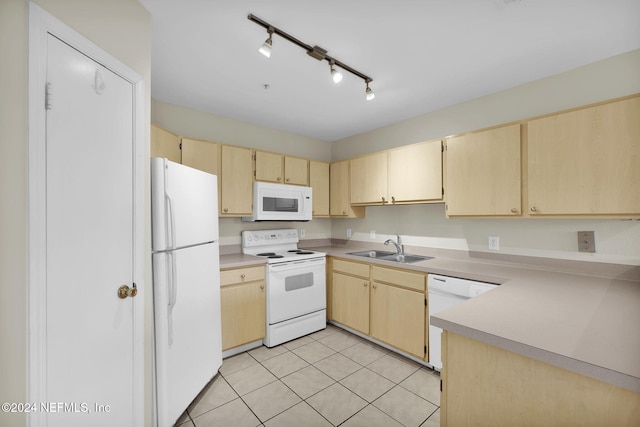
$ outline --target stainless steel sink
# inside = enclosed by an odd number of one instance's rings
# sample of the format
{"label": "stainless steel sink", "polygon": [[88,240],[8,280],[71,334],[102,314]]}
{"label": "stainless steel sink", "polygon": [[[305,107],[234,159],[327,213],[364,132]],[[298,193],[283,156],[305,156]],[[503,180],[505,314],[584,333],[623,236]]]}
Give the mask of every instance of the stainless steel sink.
{"label": "stainless steel sink", "polygon": [[366,251],[361,251],[348,253],[348,254],[353,255],[372,258],[380,258],[385,256],[394,255],[394,252],[387,251],[371,250],[364,250]]}
{"label": "stainless steel sink", "polygon": [[379,257],[378,259],[398,262],[403,263],[411,263],[426,260],[432,259],[433,257],[424,256],[408,254],[393,254],[388,256]]}
{"label": "stainless steel sink", "polygon": [[392,252],[387,251],[371,250],[365,250],[367,251],[362,251],[347,253],[352,255],[365,257],[389,261],[404,263],[411,263],[426,260],[434,258],[432,257],[409,254],[399,254]]}

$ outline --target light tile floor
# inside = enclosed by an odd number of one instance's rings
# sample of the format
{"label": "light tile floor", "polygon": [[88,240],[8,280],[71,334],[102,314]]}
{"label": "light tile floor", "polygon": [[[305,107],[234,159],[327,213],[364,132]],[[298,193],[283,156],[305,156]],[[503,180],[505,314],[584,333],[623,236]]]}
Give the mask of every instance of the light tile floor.
{"label": "light tile floor", "polygon": [[332,325],[328,325],[326,329],[272,348],[262,347],[225,359],[219,373],[188,408],[177,423],[181,427],[254,427],[258,426],[275,427],[356,426],[377,427],[408,426],[439,427],[440,381],[439,374],[423,366]]}

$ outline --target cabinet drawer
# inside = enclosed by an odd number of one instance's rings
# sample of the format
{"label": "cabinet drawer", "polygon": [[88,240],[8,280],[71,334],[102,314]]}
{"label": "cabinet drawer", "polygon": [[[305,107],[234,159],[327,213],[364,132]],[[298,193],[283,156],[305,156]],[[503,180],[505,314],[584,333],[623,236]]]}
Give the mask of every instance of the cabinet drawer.
{"label": "cabinet drawer", "polygon": [[221,286],[225,286],[235,284],[261,280],[265,279],[265,266],[259,266],[257,267],[253,267],[236,269],[222,270],[220,272],[220,282]]}
{"label": "cabinet drawer", "polygon": [[421,292],[425,292],[426,278],[425,274],[411,272],[403,270],[399,270],[374,266],[373,265],[372,274],[372,280],[409,288]]}
{"label": "cabinet drawer", "polygon": [[332,264],[332,270],[344,273],[361,277],[368,279],[369,277],[369,265],[361,263],[353,262],[340,259],[333,259]]}

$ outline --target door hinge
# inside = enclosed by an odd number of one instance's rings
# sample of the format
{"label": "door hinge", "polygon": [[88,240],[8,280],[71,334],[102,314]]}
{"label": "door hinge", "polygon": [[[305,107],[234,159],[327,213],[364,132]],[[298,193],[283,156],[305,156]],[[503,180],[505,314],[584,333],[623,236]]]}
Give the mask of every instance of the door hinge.
{"label": "door hinge", "polygon": [[442,382],[442,378],[440,381],[440,392],[442,392],[443,385]]}
{"label": "door hinge", "polygon": [[52,83],[48,82],[47,81],[45,88],[45,109],[47,110],[51,110],[52,108],[51,102],[52,98]]}
{"label": "door hinge", "polygon": [[442,190],[442,196],[444,196],[445,192],[443,187]]}
{"label": "door hinge", "polygon": [[256,171],[254,169],[254,177],[258,176],[256,175]]}
{"label": "door hinge", "polygon": [[427,347],[425,344],[424,349],[424,354],[426,357],[427,351]]}
{"label": "door hinge", "polygon": [[182,142],[180,142],[179,147],[180,150],[182,150]]}
{"label": "door hinge", "polygon": [[426,307],[427,305],[427,300],[425,297],[424,304]]}

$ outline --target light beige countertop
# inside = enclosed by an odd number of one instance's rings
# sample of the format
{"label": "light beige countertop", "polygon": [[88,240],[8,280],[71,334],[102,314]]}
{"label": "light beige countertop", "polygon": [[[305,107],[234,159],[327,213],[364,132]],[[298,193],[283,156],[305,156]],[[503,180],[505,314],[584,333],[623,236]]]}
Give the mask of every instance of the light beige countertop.
{"label": "light beige countertop", "polygon": [[335,256],[363,262],[500,284],[496,289],[432,316],[432,324],[446,330],[640,393],[640,267],[536,258],[510,257],[487,259],[482,255],[463,257],[450,257],[450,252],[431,253],[418,250],[406,250],[406,252],[437,256],[430,260],[409,264],[378,260],[347,254],[360,249],[389,249],[385,247],[371,245],[366,248],[326,246],[309,248]]}
{"label": "light beige countertop", "polygon": [[247,267],[266,264],[266,260],[267,259],[250,255],[246,255],[239,253],[232,254],[226,254],[220,255],[220,268],[223,269],[238,268]]}

